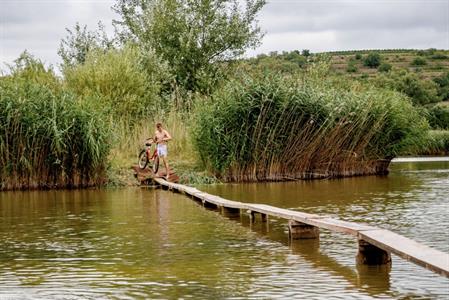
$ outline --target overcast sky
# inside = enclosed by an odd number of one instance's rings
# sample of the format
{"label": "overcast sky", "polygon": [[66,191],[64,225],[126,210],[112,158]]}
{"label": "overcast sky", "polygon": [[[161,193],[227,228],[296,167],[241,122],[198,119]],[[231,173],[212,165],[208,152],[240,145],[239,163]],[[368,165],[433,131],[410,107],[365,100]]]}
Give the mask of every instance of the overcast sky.
{"label": "overcast sky", "polygon": [[[273,51],[309,49],[313,52],[358,49],[411,48],[423,49],[430,48],[449,49],[449,0],[355,0],[351,1],[335,0],[270,0],[261,12],[259,18],[262,29],[266,33],[261,46],[257,49],[248,51],[248,55]],[[65,27],[72,28],[76,22],[87,24],[89,28],[94,29],[99,20],[103,22],[112,34],[111,20],[116,17],[110,8],[115,1],[111,0],[0,0],[0,57],[1,69],[5,63],[11,63],[25,49],[49,64],[57,65],[60,61],[57,52],[60,41],[66,34]]]}

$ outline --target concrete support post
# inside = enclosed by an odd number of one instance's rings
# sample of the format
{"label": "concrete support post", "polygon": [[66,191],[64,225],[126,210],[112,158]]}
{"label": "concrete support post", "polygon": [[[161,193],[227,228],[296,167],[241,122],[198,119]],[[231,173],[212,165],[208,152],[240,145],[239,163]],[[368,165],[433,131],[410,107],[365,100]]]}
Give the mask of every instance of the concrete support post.
{"label": "concrete support post", "polygon": [[248,210],[247,212],[250,218],[250,223],[254,223],[255,221],[255,213],[254,211]]}
{"label": "concrete support post", "polygon": [[356,258],[357,264],[372,265],[380,265],[391,264],[391,255],[390,253],[371,244],[362,239],[358,239],[358,252]]}
{"label": "concrete support post", "polygon": [[292,220],[289,220],[288,226],[289,228],[289,238],[292,239],[311,239],[318,238],[319,236],[319,228],[311,225],[306,224]]}

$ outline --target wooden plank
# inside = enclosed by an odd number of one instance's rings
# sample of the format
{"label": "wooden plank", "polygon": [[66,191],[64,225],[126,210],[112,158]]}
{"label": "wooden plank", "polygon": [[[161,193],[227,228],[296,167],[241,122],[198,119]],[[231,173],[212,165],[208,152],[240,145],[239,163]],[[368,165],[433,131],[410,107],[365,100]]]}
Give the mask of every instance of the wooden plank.
{"label": "wooden plank", "polygon": [[362,224],[337,220],[323,216],[295,211],[291,210],[274,207],[269,205],[257,204],[246,204],[245,208],[256,212],[263,213],[268,215],[286,219],[293,220],[318,227],[334,231],[351,234],[356,236],[360,230],[371,230],[378,228]]}
{"label": "wooden plank", "polygon": [[382,229],[378,229],[376,230],[360,231],[358,237],[384,250],[389,251],[407,260],[415,263],[439,274],[449,278],[449,254],[436,250],[405,237],[390,231]]}
{"label": "wooden plank", "polygon": [[374,230],[379,228],[367,225],[358,223],[344,221],[324,217],[326,218],[312,218],[305,221],[307,224],[334,231],[350,234],[356,236],[358,235],[359,231],[370,230]]}
{"label": "wooden plank", "polygon": [[309,218],[319,218],[320,216],[318,215],[301,212],[285,209],[263,204],[257,204],[243,203],[245,209],[257,212],[280,218],[289,219],[293,220],[306,223]]}

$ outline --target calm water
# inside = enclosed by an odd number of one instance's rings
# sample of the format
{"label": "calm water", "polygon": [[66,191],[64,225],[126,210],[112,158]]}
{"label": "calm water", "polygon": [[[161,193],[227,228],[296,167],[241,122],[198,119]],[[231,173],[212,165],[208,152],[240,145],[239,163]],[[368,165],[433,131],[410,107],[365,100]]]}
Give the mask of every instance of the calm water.
{"label": "calm water", "polygon": [[[270,218],[268,225],[260,222],[251,225],[246,217],[229,218],[201,207],[187,197],[160,190],[131,188],[119,190],[53,191],[43,192],[0,192],[0,299],[126,299],[145,298],[158,299],[175,298],[214,299],[225,298],[374,299],[449,299],[449,280],[394,256],[392,269],[355,266],[356,242],[353,237],[322,230],[319,242],[311,240],[288,242],[285,221]],[[330,215],[346,220],[364,222],[392,230],[443,251],[449,252],[449,162],[395,163],[388,177],[361,177],[342,180],[207,186],[200,189],[235,200],[262,203],[304,211]]]}

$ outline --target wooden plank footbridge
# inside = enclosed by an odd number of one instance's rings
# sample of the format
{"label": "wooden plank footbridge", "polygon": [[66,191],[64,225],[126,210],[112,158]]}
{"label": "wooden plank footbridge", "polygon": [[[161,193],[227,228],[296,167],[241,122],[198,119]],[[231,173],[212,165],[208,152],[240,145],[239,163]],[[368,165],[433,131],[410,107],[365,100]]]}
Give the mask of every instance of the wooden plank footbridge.
{"label": "wooden plank footbridge", "polygon": [[263,204],[256,204],[233,201],[203,192],[195,188],[172,182],[169,182],[162,178],[155,177],[151,179],[160,186],[171,191],[185,194],[200,202],[206,207],[218,209],[223,213],[247,213],[253,222],[258,213],[263,223],[267,222],[268,216],[280,218],[288,220],[289,233],[290,239],[305,239],[318,238],[320,228],[352,235],[358,239],[358,252],[356,258],[357,263],[371,265],[391,264],[391,253],[441,275],[449,278],[449,254],[436,250],[388,230],[383,229],[363,224],[343,221],[324,216],[285,209]]}

